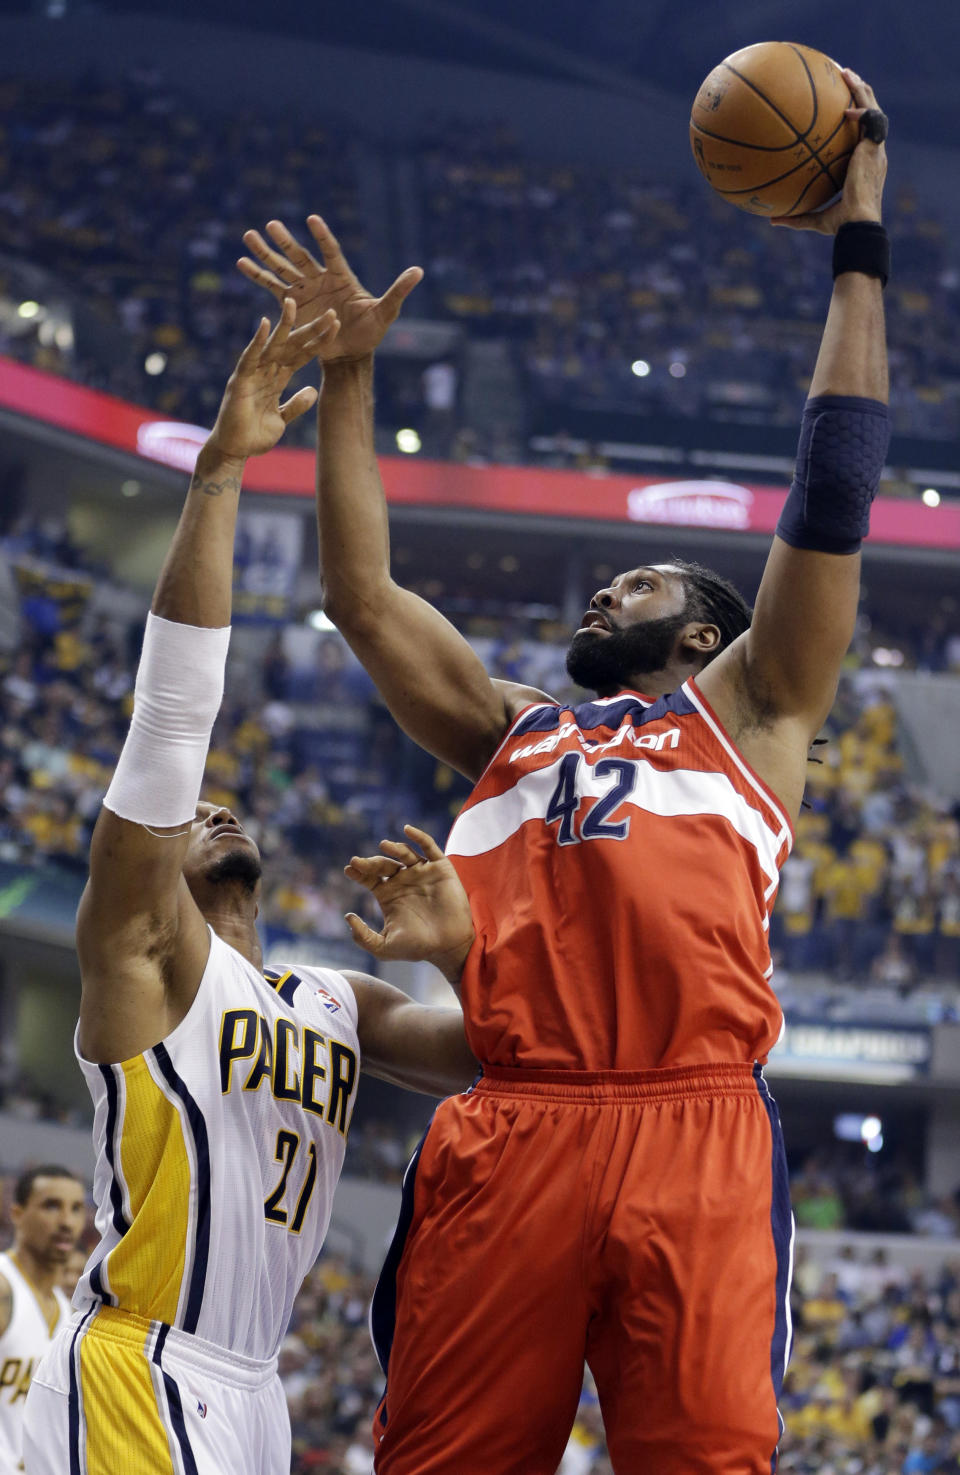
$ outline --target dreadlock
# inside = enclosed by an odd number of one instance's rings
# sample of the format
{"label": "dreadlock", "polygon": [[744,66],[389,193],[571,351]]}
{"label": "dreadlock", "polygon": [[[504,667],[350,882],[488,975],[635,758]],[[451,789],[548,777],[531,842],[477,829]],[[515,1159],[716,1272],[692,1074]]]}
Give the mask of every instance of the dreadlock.
{"label": "dreadlock", "polygon": [[750,626],[753,610],[732,583],[713,571],[697,563],[671,557],[670,563],[682,573],[687,595],[687,614],[689,618],[714,624],[719,628],[721,638],[718,647],[707,659],[707,664]]}

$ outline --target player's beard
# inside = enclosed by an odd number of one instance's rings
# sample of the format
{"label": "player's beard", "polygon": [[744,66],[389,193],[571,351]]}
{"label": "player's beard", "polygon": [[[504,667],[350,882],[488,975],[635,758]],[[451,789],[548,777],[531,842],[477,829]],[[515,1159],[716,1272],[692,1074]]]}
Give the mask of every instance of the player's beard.
{"label": "player's beard", "polygon": [[250,847],[238,847],[217,859],[206,873],[205,880],[212,884],[220,884],[232,882],[240,882],[249,894],[254,892],[262,874],[262,867],[259,854]]}
{"label": "player's beard", "polygon": [[566,671],[578,685],[588,690],[602,692],[624,687],[635,677],[661,671],[668,663],[673,653],[677,635],[689,622],[689,615],[685,612],[678,615],[640,621],[624,629],[614,629],[607,635],[578,631],[571,642],[566,657]]}

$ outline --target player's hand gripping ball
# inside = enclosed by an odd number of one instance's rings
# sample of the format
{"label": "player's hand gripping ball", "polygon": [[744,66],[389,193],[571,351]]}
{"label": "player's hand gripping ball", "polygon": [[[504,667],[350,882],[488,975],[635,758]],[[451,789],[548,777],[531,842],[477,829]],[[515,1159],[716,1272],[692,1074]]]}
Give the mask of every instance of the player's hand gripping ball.
{"label": "player's hand gripping ball", "polygon": [[690,124],[691,145],[699,168],[713,188],[724,198],[745,211],[769,217],[803,214],[822,207],[841,191],[850,158],[860,136],[859,120],[846,114],[855,103],[839,66],[822,52],[787,42],[766,42],[749,46],[728,56],[705,79],[694,100]]}

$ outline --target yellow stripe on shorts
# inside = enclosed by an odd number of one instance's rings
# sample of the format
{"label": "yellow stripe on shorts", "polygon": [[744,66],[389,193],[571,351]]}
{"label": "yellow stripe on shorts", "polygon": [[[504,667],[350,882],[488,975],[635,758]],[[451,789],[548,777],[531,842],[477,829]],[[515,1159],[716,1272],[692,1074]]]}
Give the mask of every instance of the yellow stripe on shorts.
{"label": "yellow stripe on shorts", "polygon": [[101,1309],[79,1344],[80,1376],[86,1432],[85,1445],[85,1475],[176,1475],[168,1434],[159,1410],[148,1358],[145,1349],[151,1328],[138,1319],[131,1325],[132,1318],[105,1307]]}
{"label": "yellow stripe on shorts", "polygon": [[125,1101],[120,1148],[120,1166],[129,1191],[132,1225],[107,1258],[108,1285],[120,1306],[147,1319],[176,1324],[185,1267],[191,1196],[191,1167],[179,1112],[154,1080],[143,1056],[124,1063]]}

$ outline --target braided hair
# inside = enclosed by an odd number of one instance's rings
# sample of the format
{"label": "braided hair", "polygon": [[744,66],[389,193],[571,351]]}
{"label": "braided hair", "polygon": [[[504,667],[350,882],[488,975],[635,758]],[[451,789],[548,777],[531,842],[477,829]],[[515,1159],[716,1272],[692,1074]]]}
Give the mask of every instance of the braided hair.
{"label": "braided hair", "polygon": [[732,583],[713,571],[697,563],[671,557],[670,562],[682,575],[687,595],[686,616],[690,619],[716,625],[720,632],[720,641],[716,649],[707,658],[705,665],[750,627],[753,610]]}

